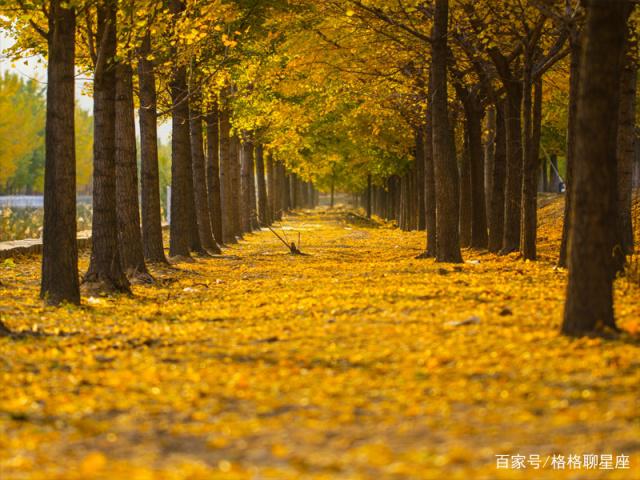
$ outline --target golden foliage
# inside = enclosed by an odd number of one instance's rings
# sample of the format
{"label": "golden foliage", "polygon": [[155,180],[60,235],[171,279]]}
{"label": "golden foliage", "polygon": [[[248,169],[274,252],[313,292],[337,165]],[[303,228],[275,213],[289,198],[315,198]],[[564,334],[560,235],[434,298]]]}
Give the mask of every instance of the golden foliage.
{"label": "golden foliage", "polygon": [[[0,477],[7,478],[85,479],[90,478],[222,478],[514,478],[514,473],[495,470],[495,454],[547,454],[630,453],[632,469],[638,466],[640,348],[633,338],[574,340],[558,335],[567,274],[553,267],[551,252],[557,251],[557,203],[542,210],[542,262],[515,262],[510,258],[465,250],[466,263],[457,267],[412,258],[423,250],[424,233],[404,233],[383,224],[371,229],[349,223],[341,211],[320,210],[286,218],[283,227],[290,237],[300,230],[305,257],[289,255],[269,231],[246,236],[248,240],[227,250],[232,256],[154,270],[158,285],[134,286],[134,297],[88,298],[82,308],[44,308],[37,299],[39,263],[35,257],[0,265],[0,316],[12,330],[33,332],[18,338],[0,338]],[[621,282],[617,288],[617,320],[623,328],[638,331],[640,292]],[[575,478],[575,471],[530,470],[528,478]],[[629,470],[607,473],[607,478],[629,478]],[[89,259],[82,256],[81,270]]]}

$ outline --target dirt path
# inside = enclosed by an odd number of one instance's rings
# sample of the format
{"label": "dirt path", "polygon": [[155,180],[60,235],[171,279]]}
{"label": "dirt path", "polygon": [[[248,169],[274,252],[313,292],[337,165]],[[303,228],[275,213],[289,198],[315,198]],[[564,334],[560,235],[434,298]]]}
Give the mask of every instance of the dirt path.
{"label": "dirt path", "polygon": [[[566,276],[547,263],[526,263],[464,251],[467,263],[456,267],[412,258],[422,250],[423,236],[347,220],[343,213],[316,211],[286,218],[283,229],[291,240],[301,232],[303,256],[291,256],[269,230],[250,235],[242,243],[226,250],[224,259],[203,259],[156,271],[157,286],[134,286],[135,297],[87,298],[83,308],[44,309],[37,299],[39,263],[36,256],[0,266],[0,318],[14,331],[33,330],[37,335],[0,339],[0,478],[141,478],[271,478],[584,478],[633,478],[628,471],[530,469],[524,474],[496,469],[496,455],[547,455],[629,454],[632,471],[640,469],[640,348],[635,341],[570,340],[557,336]],[[622,326],[638,329],[640,292],[621,283],[618,290],[618,314]]]}

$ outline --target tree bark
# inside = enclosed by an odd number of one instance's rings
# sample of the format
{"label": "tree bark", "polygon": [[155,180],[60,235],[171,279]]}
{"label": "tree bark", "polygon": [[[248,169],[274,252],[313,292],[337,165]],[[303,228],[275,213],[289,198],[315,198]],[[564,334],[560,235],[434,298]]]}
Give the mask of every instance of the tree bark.
{"label": "tree bark", "polygon": [[93,152],[94,156],[93,189],[92,250],[88,271],[84,278],[85,283],[97,284],[102,289],[110,291],[130,292],[129,284],[121,264],[118,245],[118,231],[116,207],[115,114],[116,80],[114,59],[116,55],[116,4],[114,0],[105,1],[99,4],[97,9],[98,17],[97,38],[102,39],[100,43],[97,63],[94,75],[94,135]]}
{"label": "tree bark", "polygon": [[471,228],[470,247],[478,249],[484,249],[488,247],[487,219],[485,193],[484,159],[482,143],[482,128],[483,108],[480,97],[476,92],[472,92],[466,100],[465,113],[469,160],[470,164],[471,206]]}
{"label": "tree bark", "polygon": [[75,41],[76,17],[74,9],[65,8],[60,0],[52,0],[50,4],[48,37],[47,100],[45,135],[45,165],[43,247],[40,297],[48,304],[57,305],[64,303],[80,304],[78,269],[78,258],[76,214],[76,169],[74,115],[75,102],[74,98],[75,86],[74,68],[75,64]]}
{"label": "tree bark", "polygon": [[433,140],[434,166],[437,202],[437,253],[436,257],[437,261],[458,263],[462,262],[458,229],[459,221],[459,184],[454,142],[449,124],[447,98],[447,46],[448,24],[448,0],[436,0],[435,9],[432,48],[433,101]]}
{"label": "tree bark", "polygon": [[464,129],[463,150],[459,160],[460,172],[460,213],[459,217],[460,227],[460,246],[464,248],[470,247],[471,240],[472,205],[471,188],[472,190],[471,179],[471,165],[469,139],[468,122],[465,120]]}
{"label": "tree bark", "polygon": [[576,116],[575,172],[569,241],[569,275],[562,331],[566,334],[577,335],[608,328],[616,329],[613,307],[613,291],[614,271],[612,263],[612,253],[616,239],[618,197],[617,193],[616,146],[617,140],[621,82],[627,18],[631,10],[631,4],[626,2],[606,2],[602,0],[585,0],[583,3],[587,12],[581,61]]}
{"label": "tree bark", "polygon": [[231,137],[230,144],[230,153],[229,158],[231,186],[231,201],[230,205],[232,214],[232,226],[234,234],[239,240],[243,238],[242,212],[243,204],[241,184],[240,141],[236,134]]}
{"label": "tree bark", "polygon": [[135,118],[133,91],[133,71],[130,65],[119,61],[116,66],[115,132],[116,174],[116,200],[118,231],[118,243],[121,262],[124,270],[128,277],[135,277],[147,281],[151,280],[145,264],[142,242],[138,188]]}
{"label": "tree bark", "polygon": [[253,144],[245,137],[242,142],[240,152],[241,174],[241,211],[242,231],[248,233],[252,231],[251,219],[252,211],[251,203],[250,184],[250,173],[249,169],[250,159],[253,153]]}
{"label": "tree bark", "polygon": [[542,105],[542,79],[533,82],[529,73],[525,74],[524,89],[524,112],[525,126],[524,130],[525,146],[523,157],[522,209],[521,214],[521,234],[520,251],[524,260],[536,260],[537,253],[536,248],[537,222],[537,189],[539,169],[539,159]]}
{"label": "tree bark", "polygon": [[220,254],[221,250],[217,244],[212,230],[207,187],[207,176],[205,165],[202,107],[202,101],[200,95],[192,94],[190,104],[190,138],[192,158],[192,178],[196,217],[199,237],[202,248],[209,253]]}
{"label": "tree bark", "polygon": [[617,156],[618,160],[618,192],[619,196],[618,209],[619,239],[618,268],[622,271],[627,255],[632,254],[634,250],[633,225],[632,218],[632,189],[633,167],[636,151],[636,132],[635,127],[637,76],[638,68],[632,41],[632,34],[629,30],[627,34],[628,38],[624,69],[621,78],[621,101],[620,106]]}
{"label": "tree bark", "polygon": [[170,90],[172,102],[172,161],[171,170],[172,174],[171,191],[170,257],[190,257],[192,243],[192,219],[193,211],[191,197],[188,192],[192,190],[192,178],[189,123],[189,112],[187,96],[186,70],[185,66],[178,66],[170,83]]}
{"label": "tree bark", "polygon": [[498,253],[502,247],[504,227],[505,201],[506,169],[507,158],[506,157],[506,130],[505,107],[503,101],[498,101],[496,105],[496,124],[495,147],[491,200],[491,205],[489,213],[489,251],[493,253]]}
{"label": "tree bark", "polygon": [[256,148],[256,166],[258,197],[258,206],[260,226],[266,226],[271,225],[271,212],[269,206],[267,187],[265,175],[264,149],[262,144],[258,144]]}
{"label": "tree bark", "polygon": [[372,214],[372,177],[370,173],[367,177],[367,201],[366,210],[367,218],[371,218]]}
{"label": "tree bark", "polygon": [[493,173],[495,154],[496,119],[496,112],[495,107],[491,106],[486,113],[485,122],[487,134],[486,140],[484,146],[484,178],[485,198],[487,218],[491,209],[491,195],[493,188]]}
{"label": "tree bark", "polygon": [[223,242],[226,244],[237,243],[234,227],[233,208],[233,191],[231,167],[231,156],[230,113],[228,109],[223,105],[220,111],[219,123],[220,145],[219,149],[220,161],[220,180],[221,198]]}
{"label": "tree bark", "polygon": [[209,112],[206,117],[207,127],[207,181],[210,221],[216,243],[223,244],[223,226],[221,200],[221,190],[219,160],[219,136],[218,113],[217,101],[211,107]]}
{"label": "tree bark", "polygon": [[507,97],[506,108],[507,163],[506,174],[505,205],[503,239],[501,254],[508,254],[519,250],[522,188],[522,167],[523,159],[522,136],[522,124],[521,120],[523,87],[520,81],[513,80],[506,84]]}
{"label": "tree bark", "polygon": [[152,62],[146,59],[151,52],[150,36],[146,35],[144,39],[138,62],[139,94],[139,113],[141,160],[141,183],[142,233],[144,256],[148,262],[167,263],[164,251],[162,232],[158,154],[157,123],[157,101],[154,68]]}
{"label": "tree bark", "polygon": [[[570,36],[570,83],[568,117],[565,186],[565,200],[563,229],[558,264],[559,267],[566,268],[568,263],[568,241],[571,224],[572,193],[573,173],[575,158],[577,100],[580,83],[580,68],[582,47],[578,31],[574,28]],[[559,181],[557,159],[553,156],[551,164],[554,168],[552,174],[552,187],[556,192],[559,187]],[[554,165],[554,158],[556,161]]]}
{"label": "tree bark", "polygon": [[276,170],[274,166],[274,162],[271,154],[268,151],[267,156],[267,177],[268,191],[267,196],[271,218],[272,223],[278,219],[277,199],[276,176]]}

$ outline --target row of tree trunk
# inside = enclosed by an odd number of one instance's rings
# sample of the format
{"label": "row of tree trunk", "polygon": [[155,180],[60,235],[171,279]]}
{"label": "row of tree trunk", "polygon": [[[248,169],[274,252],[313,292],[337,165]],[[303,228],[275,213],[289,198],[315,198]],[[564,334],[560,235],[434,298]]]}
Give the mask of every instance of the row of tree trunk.
{"label": "row of tree trunk", "polygon": [[[313,184],[286,170],[284,163],[273,159],[249,132],[232,131],[230,102],[231,88],[223,92],[220,100],[206,105],[196,89],[189,85],[186,66],[177,66],[170,82],[172,129],[172,166],[169,256],[186,259],[193,254],[206,256],[221,253],[220,245],[235,243],[244,235],[282,218],[283,213],[296,208],[313,208],[319,197]],[[138,60],[141,177],[139,198],[133,83],[134,72],[127,60],[116,57],[116,1],[103,1],[98,6],[97,38],[102,39],[97,48],[94,76],[94,178],[92,242],[90,265],[82,281],[104,291],[130,292],[130,280],[152,281],[146,266],[147,262],[167,263],[163,244],[158,164],[156,83],[153,64],[146,58],[151,50],[149,38],[145,38]],[[52,1],[48,36],[49,50],[47,103],[44,244],[41,295],[49,304],[78,303],[80,299],[77,260],[75,196],[74,113],[75,11],[62,1]],[[172,13],[179,13],[184,7],[180,1],[170,1]]]}

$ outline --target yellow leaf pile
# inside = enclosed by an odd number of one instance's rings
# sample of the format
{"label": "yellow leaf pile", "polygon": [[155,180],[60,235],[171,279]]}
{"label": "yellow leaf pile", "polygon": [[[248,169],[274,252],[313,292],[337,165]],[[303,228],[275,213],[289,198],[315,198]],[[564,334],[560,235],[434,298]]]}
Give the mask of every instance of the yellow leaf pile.
{"label": "yellow leaf pile", "polygon": [[[290,256],[271,232],[258,232],[225,251],[226,258],[206,259],[153,270],[157,284],[134,286],[134,295],[86,299],[83,307],[47,308],[38,300],[39,258],[24,258],[0,267],[0,316],[7,326],[23,335],[0,340],[0,479],[121,479],[223,479],[580,478],[580,472],[544,470],[520,472],[496,470],[496,455],[628,454],[632,470],[581,472],[591,478],[632,478],[640,465],[640,345],[629,334],[615,340],[566,338],[558,335],[567,273],[556,269],[550,260],[558,242],[541,240],[543,262],[529,262],[464,250],[465,264],[453,266],[413,258],[423,250],[424,233],[404,233],[383,224],[373,227],[348,222],[343,211],[318,209],[285,218],[283,225],[289,237],[301,231],[303,256]],[[616,289],[618,321],[622,328],[636,326],[640,315],[640,291],[621,280]],[[541,218],[541,235],[550,240],[560,224]],[[88,260],[85,253],[80,262],[84,270]]]}

